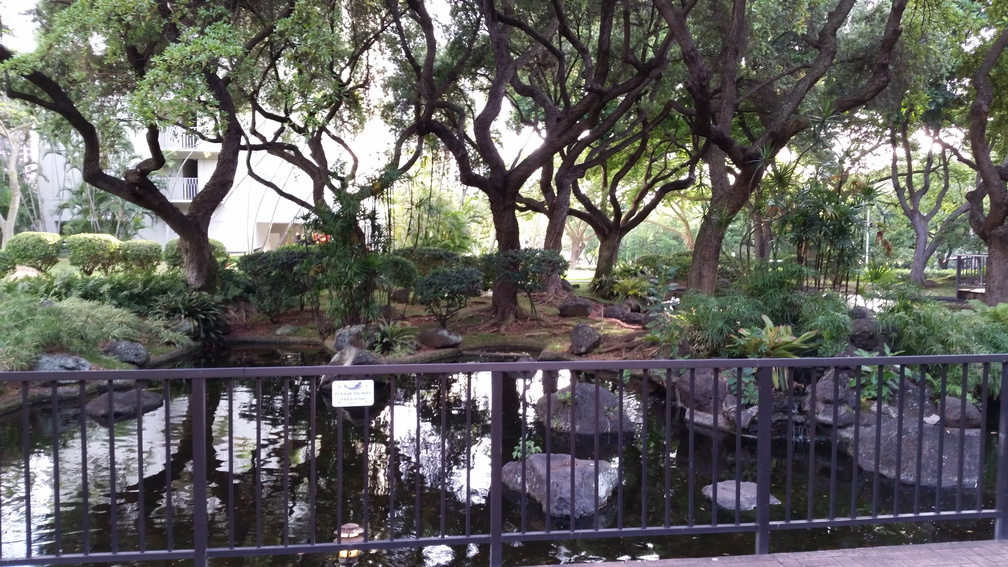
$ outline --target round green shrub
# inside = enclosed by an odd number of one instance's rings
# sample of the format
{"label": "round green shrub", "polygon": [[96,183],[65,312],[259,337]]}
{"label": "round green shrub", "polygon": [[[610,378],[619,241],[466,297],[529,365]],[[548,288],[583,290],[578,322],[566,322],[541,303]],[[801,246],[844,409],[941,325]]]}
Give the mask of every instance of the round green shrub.
{"label": "round green shrub", "polygon": [[6,251],[0,249],[0,278],[1,278],[14,271],[16,267],[15,263],[10,258]]}
{"label": "round green shrub", "polygon": [[65,239],[70,264],[78,268],[84,274],[89,276],[96,270],[100,270],[107,275],[117,265],[120,241],[112,235],[106,234],[92,234],[82,233],[69,236]]}
{"label": "round green shrub", "polygon": [[62,247],[62,239],[58,234],[39,232],[22,232],[11,237],[7,243],[6,248],[7,253],[14,264],[25,265],[46,272],[57,263],[59,254]]}
{"label": "round green shrub", "polygon": [[[162,257],[164,261],[169,268],[181,269],[183,264],[181,252],[179,248],[179,238],[169,240],[165,243]],[[223,265],[226,263],[229,257],[225,245],[219,241],[214,239],[208,239],[212,248],[214,258]]]}
{"label": "round green shrub", "polygon": [[162,247],[159,243],[148,240],[129,240],[121,243],[119,248],[120,258],[119,257],[120,265],[124,271],[131,272],[150,272],[156,269],[162,258]]}
{"label": "round green shrub", "polygon": [[418,247],[420,248],[403,248],[394,251],[394,254],[405,258],[414,264],[421,276],[425,276],[435,269],[444,268],[452,268],[456,267],[459,260],[459,254],[443,249]]}

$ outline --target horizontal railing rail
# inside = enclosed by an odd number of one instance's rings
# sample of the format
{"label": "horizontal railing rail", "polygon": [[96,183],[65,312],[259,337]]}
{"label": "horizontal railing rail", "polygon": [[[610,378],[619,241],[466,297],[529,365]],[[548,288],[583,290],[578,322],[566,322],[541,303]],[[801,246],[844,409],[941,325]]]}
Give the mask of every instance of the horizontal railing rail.
{"label": "horizontal railing rail", "polygon": [[659,538],[708,534],[754,534],[756,553],[767,553],[773,531],[952,521],[994,521],[993,538],[1008,538],[1008,402],[997,394],[1008,370],[1006,355],[798,359],[598,361],[183,369],[44,373],[0,372],[4,413],[0,418],[0,565],[48,565],[182,559],[202,565],[215,558],[322,553],[350,560],[358,554],[398,554],[433,548],[484,557],[478,564],[503,565],[511,545],[615,537]]}

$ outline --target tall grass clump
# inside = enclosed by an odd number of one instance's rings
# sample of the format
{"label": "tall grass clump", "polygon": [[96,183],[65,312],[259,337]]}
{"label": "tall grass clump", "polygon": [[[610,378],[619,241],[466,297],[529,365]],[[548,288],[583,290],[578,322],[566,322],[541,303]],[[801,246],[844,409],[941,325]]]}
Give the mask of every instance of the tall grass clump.
{"label": "tall grass clump", "polygon": [[825,357],[834,356],[846,349],[852,329],[852,324],[845,298],[834,292],[801,295],[796,326],[801,331],[817,330],[818,334],[815,341],[815,355]]}
{"label": "tall grass clump", "polygon": [[29,295],[0,293],[0,326],[6,330],[0,337],[0,370],[22,370],[30,368],[41,354],[49,350],[71,353],[90,358],[100,356],[102,344],[116,340],[128,340],[151,344],[185,344],[189,341],[183,335],[142,319],[130,311],[97,302],[74,298],[57,301],[41,301]]}
{"label": "tall grass clump", "polygon": [[757,326],[762,323],[763,307],[761,302],[736,292],[723,296],[712,296],[691,293],[686,295],[674,310],[662,312],[649,326],[648,340],[658,343],[671,350],[676,349],[678,353],[697,358],[717,356],[728,343],[730,336],[741,328]]}

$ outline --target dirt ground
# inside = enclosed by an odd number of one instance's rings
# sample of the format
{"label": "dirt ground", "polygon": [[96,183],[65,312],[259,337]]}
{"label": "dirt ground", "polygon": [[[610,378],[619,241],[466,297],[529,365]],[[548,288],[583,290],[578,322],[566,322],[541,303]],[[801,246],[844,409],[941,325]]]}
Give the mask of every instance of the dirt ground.
{"label": "dirt ground", "polygon": [[[601,308],[591,317],[560,317],[555,303],[536,305],[536,315],[532,317],[527,301],[522,301],[522,314],[510,325],[502,329],[491,323],[490,298],[482,297],[470,301],[468,306],[450,320],[447,328],[463,336],[462,349],[491,349],[496,346],[540,348],[555,352],[570,352],[570,331],[577,323],[588,323],[603,335],[603,344],[597,351],[583,357],[591,359],[612,359],[651,358],[658,347],[644,340],[647,330],[612,319],[601,318]],[[233,312],[229,318],[232,326],[231,337],[253,337],[263,339],[276,335],[276,331],[285,325],[297,327],[295,335],[311,339],[319,338],[311,310],[293,310],[282,314],[272,321],[246,306]],[[393,304],[394,319],[403,321],[418,331],[438,324],[435,318],[416,305]]]}

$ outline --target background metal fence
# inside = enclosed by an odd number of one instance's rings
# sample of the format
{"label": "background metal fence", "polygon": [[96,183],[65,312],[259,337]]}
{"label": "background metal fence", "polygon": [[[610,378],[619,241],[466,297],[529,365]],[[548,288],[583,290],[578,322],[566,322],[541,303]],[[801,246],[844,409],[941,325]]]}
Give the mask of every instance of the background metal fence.
{"label": "background metal fence", "polygon": [[[991,397],[1004,380],[1006,355],[979,356],[747,360],[611,361],[245,368],[0,374],[0,382],[12,410],[0,418],[0,565],[44,565],[186,559],[202,565],[253,556],[313,554],[334,560],[360,552],[359,563],[380,565],[400,551],[436,546],[470,550],[476,564],[519,564],[507,555],[520,542],[734,533],[754,533],[756,553],[767,553],[772,531],[954,520],[995,520],[994,538],[1008,537],[1008,402]],[[368,406],[333,407],[354,398],[363,383]]]}

